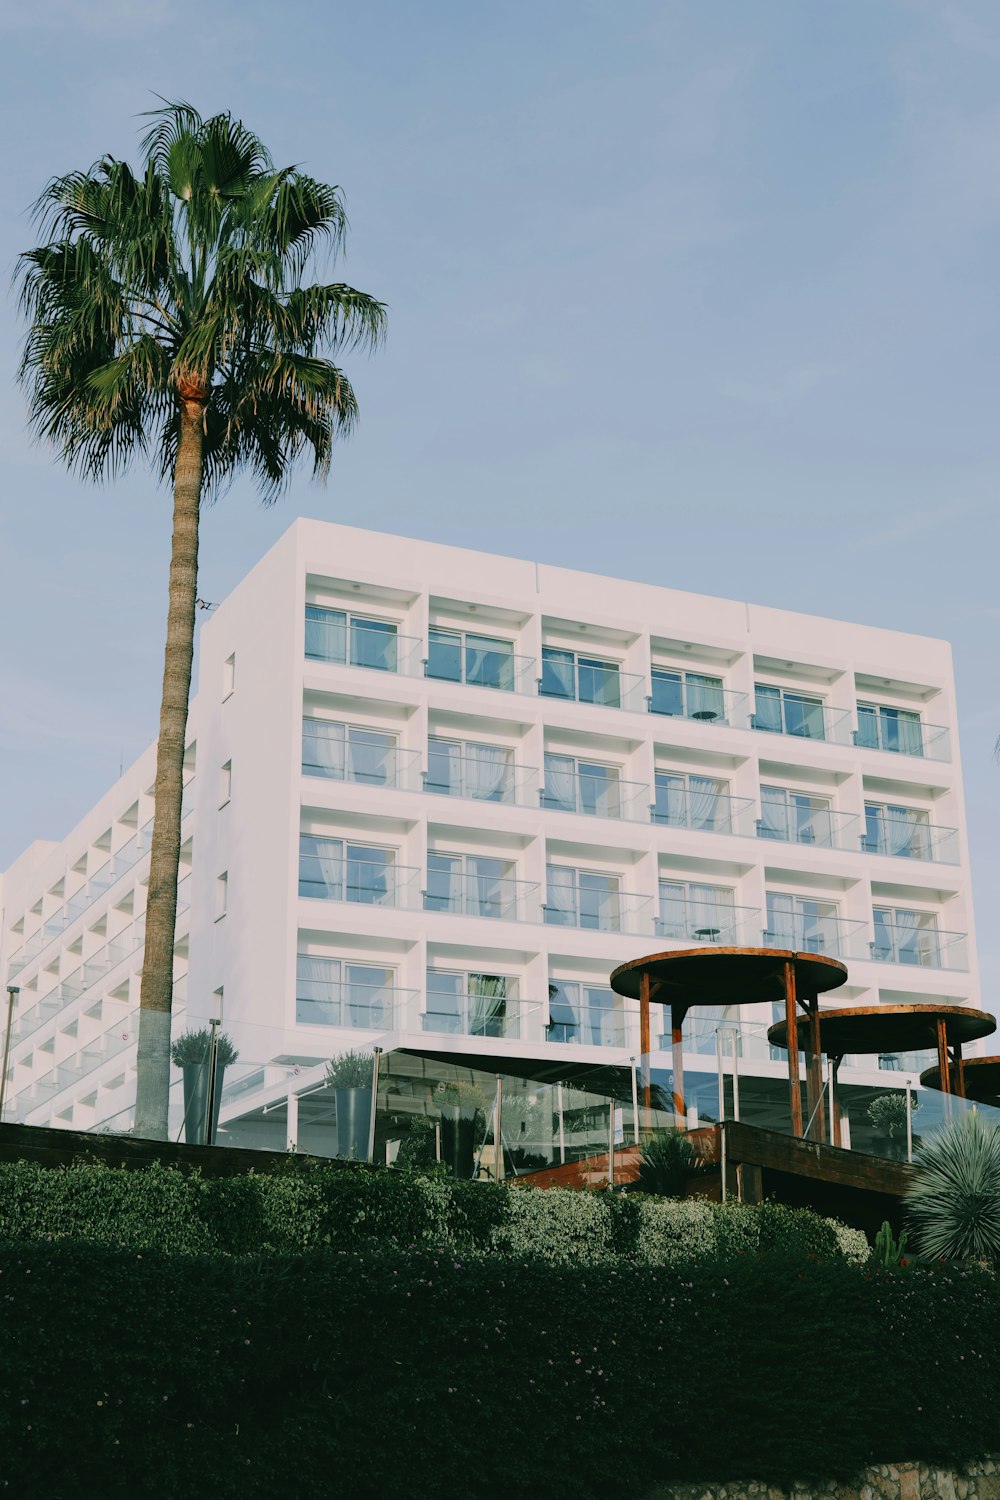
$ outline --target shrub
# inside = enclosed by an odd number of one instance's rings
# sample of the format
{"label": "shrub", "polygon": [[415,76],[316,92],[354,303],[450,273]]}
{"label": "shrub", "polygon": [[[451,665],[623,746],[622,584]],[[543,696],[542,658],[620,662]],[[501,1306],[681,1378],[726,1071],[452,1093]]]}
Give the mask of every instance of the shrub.
{"label": "shrub", "polygon": [[335,1088],[372,1087],[374,1053],[366,1050],[349,1050],[330,1060],[326,1067],[326,1081],[329,1086]]}
{"label": "shrub", "polygon": [[[171,1047],[171,1058],[175,1065],[181,1067],[187,1065],[208,1063],[211,1051],[211,1027],[198,1030],[189,1030],[182,1033],[176,1038]],[[216,1051],[217,1065],[222,1068],[238,1061],[238,1053],[227,1034],[219,1031],[216,1040]]]}
{"label": "shrub", "polygon": [[674,1128],[667,1128],[647,1137],[642,1143],[640,1149],[639,1187],[642,1192],[678,1198],[683,1196],[687,1175],[697,1162],[695,1149],[687,1132]]}
{"label": "shrub", "polygon": [[923,1254],[932,1258],[984,1260],[994,1263],[1000,1256],[1000,1130],[977,1113],[970,1113],[935,1134],[922,1144],[916,1156],[917,1178],[906,1197],[907,1214]]}

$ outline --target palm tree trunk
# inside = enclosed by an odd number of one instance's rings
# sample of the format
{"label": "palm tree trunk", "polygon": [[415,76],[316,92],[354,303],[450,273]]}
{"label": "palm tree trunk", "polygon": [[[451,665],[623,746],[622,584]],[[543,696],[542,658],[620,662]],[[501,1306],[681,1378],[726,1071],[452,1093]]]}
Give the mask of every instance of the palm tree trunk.
{"label": "palm tree trunk", "polygon": [[203,405],[188,400],[183,403],[174,479],[174,502],[167,631],[156,768],[154,816],[145,922],[145,942],[140,997],[135,1136],[167,1140],[170,1075],[170,1037],[184,755],[194,646],[200,493],[202,480]]}

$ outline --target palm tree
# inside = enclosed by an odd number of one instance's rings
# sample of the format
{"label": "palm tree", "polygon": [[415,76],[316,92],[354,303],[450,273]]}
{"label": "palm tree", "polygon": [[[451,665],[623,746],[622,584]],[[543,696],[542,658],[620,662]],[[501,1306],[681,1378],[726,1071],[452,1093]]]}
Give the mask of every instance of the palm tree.
{"label": "palm tree", "polygon": [[174,492],[167,626],[141,991],[135,1133],[166,1139],[177,876],[180,850],[182,775],[193,651],[200,506],[244,468],[252,472],[266,504],[278,497],[300,455],[310,456],[316,476],[326,477],[335,437],[349,433],[358,416],[351,382],[334,361],[346,349],[378,346],[385,332],[384,305],[343,283],[305,283],[319,249],[341,250],[347,224],[340,191],[289,167],[276,169],[260,140],[227,112],[204,120],[190,105],[176,102],[150,113],[139,174],[112,156],[49,183],[35,209],[43,244],[24,253],[17,265],[22,307],[29,321],[19,374],[28,394],[31,426],[71,468],[96,481],[122,473],[134,459],[147,455]]}

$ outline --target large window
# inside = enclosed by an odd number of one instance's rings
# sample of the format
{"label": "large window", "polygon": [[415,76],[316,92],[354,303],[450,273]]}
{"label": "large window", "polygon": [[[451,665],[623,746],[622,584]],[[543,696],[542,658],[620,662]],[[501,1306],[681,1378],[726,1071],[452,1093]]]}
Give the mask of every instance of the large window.
{"label": "large window", "polygon": [[545,753],[543,806],[566,811],[577,812],[608,818],[619,818],[622,814],[619,768],[562,754]]}
{"label": "large window", "polygon": [[714,885],[661,879],[659,883],[659,936],[676,940],[692,940],[708,942],[728,942],[732,939],[735,917],[733,889]]}
{"label": "large window", "polygon": [[299,954],[297,958],[296,1020],[303,1023],[367,1029],[380,1029],[392,1024],[392,1004],[395,976],[391,969],[347,962],[337,959]]}
{"label": "large window", "polygon": [[395,851],[333,838],[302,834],[300,841],[299,895],[305,897],[351,902],[374,905],[394,905],[396,900],[394,873]]}
{"label": "large window", "polygon": [[516,1000],[518,984],[515,977],[490,974],[428,970],[426,978],[426,1008],[424,1018],[424,1030],[431,1032],[498,1037],[517,1036],[517,1006],[507,1004]]}
{"label": "large window", "polygon": [[650,707],[653,713],[684,717],[707,722],[723,721],[725,716],[723,684],[721,679],[697,673],[677,671],[653,666],[651,676],[652,689]]}
{"label": "large window", "polygon": [[755,684],[755,710],[752,727],[759,730],[815,739],[826,739],[823,703],[821,698],[762,684]]}
{"label": "large window", "polygon": [[398,671],[397,626],[393,623],[350,614],[346,611],[314,605],[306,605],[305,652],[307,658],[394,672]]}
{"label": "large window", "polygon": [[620,931],[622,926],[619,876],[567,867],[548,865],[547,870],[547,901],[545,915],[547,923],[600,930]]}
{"label": "large window", "polygon": [[621,683],[618,663],[562,649],[546,646],[542,650],[542,676],[540,688],[541,695],[617,707],[621,707]]}
{"label": "large window", "polygon": [[877,960],[903,964],[940,967],[940,954],[936,918],[932,914],[913,910],[887,907],[875,907],[873,913],[875,939],[872,945],[872,957]]}
{"label": "large window", "polygon": [[549,984],[549,1023],[547,1029],[547,1039],[551,1041],[623,1046],[627,1044],[625,1019],[620,1000],[611,989],[605,986],[574,981],[552,980]]}
{"label": "large window", "polygon": [[428,874],[425,909],[499,919],[517,919],[516,882],[512,879],[513,865],[510,861],[493,857],[433,852],[428,854]]}
{"label": "large window", "polygon": [[303,722],[303,770],[306,774],[373,785],[394,785],[396,780],[396,737],[392,734],[337,722],[306,717]]}
{"label": "large window", "polygon": [[809,843],[829,847],[833,844],[830,799],[778,787],[761,786],[761,819],[758,825],[758,835],[763,838],[792,842]]}
{"label": "large window", "polygon": [[716,778],[658,770],[655,774],[655,798],[652,821],[670,826],[725,833],[732,832],[731,806],[727,783]]}
{"label": "large window", "polygon": [[883,705],[858,702],[858,726],[856,741],[859,746],[918,756],[922,756],[924,752],[922,727],[919,713]]}
{"label": "large window", "polygon": [[866,852],[924,860],[930,858],[930,826],[927,812],[890,804],[882,804],[866,801],[864,847]]}
{"label": "large window", "polygon": [[515,690],[515,659],[511,642],[477,634],[432,627],[429,631],[429,645],[426,675],[432,678],[511,691]]}
{"label": "large window", "polygon": [[425,787],[428,792],[483,801],[510,802],[514,800],[514,785],[511,749],[502,746],[453,740],[431,735],[428,748],[428,771]]}
{"label": "large window", "polygon": [[840,928],[837,903],[831,901],[819,900],[790,894],[768,891],[766,895],[767,927],[765,939],[768,944],[779,948],[838,955],[841,947]]}

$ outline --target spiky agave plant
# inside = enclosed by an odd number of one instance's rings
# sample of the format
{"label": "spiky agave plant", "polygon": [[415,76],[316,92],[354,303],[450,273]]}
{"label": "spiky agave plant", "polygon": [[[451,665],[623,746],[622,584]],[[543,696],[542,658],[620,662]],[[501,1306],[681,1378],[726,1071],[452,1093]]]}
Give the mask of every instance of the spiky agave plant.
{"label": "spiky agave plant", "polygon": [[994,1262],[1000,1260],[1000,1128],[986,1121],[981,1114],[972,1112],[927,1139],[916,1156],[917,1180],[906,1196],[906,1212],[922,1253],[930,1258],[963,1259]]}

